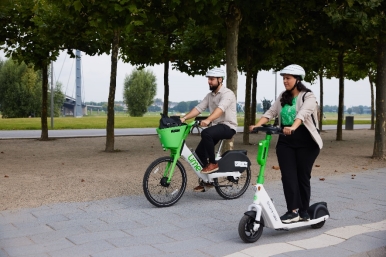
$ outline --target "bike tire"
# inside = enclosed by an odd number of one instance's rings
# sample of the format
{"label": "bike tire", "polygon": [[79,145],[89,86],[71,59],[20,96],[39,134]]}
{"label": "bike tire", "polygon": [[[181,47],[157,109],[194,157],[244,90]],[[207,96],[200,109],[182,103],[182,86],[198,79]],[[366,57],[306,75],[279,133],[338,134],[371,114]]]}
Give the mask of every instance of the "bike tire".
{"label": "bike tire", "polygon": [[220,196],[228,200],[235,199],[243,195],[247,189],[249,185],[251,177],[251,172],[250,167],[247,167],[241,174],[241,176],[236,181],[232,176],[217,178],[212,179],[214,180],[215,189]]}
{"label": "bike tire", "polygon": [[257,241],[261,236],[263,231],[264,225],[264,220],[262,216],[260,219],[260,226],[257,231],[253,231],[253,227],[255,222],[254,218],[247,215],[244,215],[241,220],[240,220],[238,229],[239,235],[242,240],[247,243],[253,243]]}
{"label": "bike tire", "polygon": [[146,197],[150,203],[157,207],[168,207],[174,204],[179,201],[183,194],[186,188],[187,180],[186,172],[184,166],[178,161],[177,161],[174,173],[170,184],[166,186],[162,184],[163,174],[167,165],[168,164],[173,162],[173,159],[170,157],[161,157],[151,163],[147,169],[144,175],[143,182],[143,190]]}

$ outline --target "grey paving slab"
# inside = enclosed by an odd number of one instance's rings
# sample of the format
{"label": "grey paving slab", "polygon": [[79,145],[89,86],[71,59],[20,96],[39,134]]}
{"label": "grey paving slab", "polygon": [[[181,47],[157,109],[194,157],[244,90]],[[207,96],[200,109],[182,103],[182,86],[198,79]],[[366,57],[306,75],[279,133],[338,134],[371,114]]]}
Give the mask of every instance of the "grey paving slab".
{"label": "grey paving slab", "polygon": [[140,246],[135,246],[131,247],[115,248],[113,249],[99,252],[91,255],[93,257],[119,257],[132,256],[130,257],[149,255],[153,256],[157,256],[161,254],[163,254],[163,252],[151,246],[144,247]]}
{"label": "grey paving slab", "polygon": [[112,245],[104,240],[98,240],[100,241],[95,241],[87,243],[81,245],[77,245],[64,249],[53,251],[48,252],[49,256],[52,257],[89,257],[89,256],[97,253],[106,251],[114,249],[117,249]]}
{"label": "grey paving slab", "polygon": [[73,246],[73,244],[69,241],[65,239],[61,239],[56,241],[40,244],[38,244],[19,246],[7,246],[3,248],[8,254],[10,256],[19,256],[35,254],[34,255],[44,254],[50,251],[56,250],[60,250]]}
{"label": "grey paving slab", "polygon": [[[203,193],[195,193],[189,188],[179,202],[170,208],[157,208],[150,204],[144,196],[131,196],[79,203],[59,203],[37,208],[0,212],[0,256],[24,256],[28,255],[43,256],[176,256],[223,256],[236,253],[245,249],[255,246],[309,239],[323,235],[330,230],[346,226],[367,224],[386,220],[386,169],[359,172],[352,182],[347,174],[328,177],[322,182],[316,177],[311,179],[312,187],[311,202],[327,201],[331,217],[321,229],[312,229],[308,227],[299,228],[288,231],[277,231],[265,228],[259,241],[253,244],[243,243],[238,234],[238,224],[246,209],[253,199],[253,191],[249,190],[237,200],[224,200],[213,190]],[[342,243],[319,249],[283,253],[277,256],[325,256],[326,251],[332,257],[366,253],[386,245],[385,229],[355,236],[346,240]],[[275,206],[280,214],[286,211],[285,203],[280,180],[265,183],[266,189],[275,202]]]}

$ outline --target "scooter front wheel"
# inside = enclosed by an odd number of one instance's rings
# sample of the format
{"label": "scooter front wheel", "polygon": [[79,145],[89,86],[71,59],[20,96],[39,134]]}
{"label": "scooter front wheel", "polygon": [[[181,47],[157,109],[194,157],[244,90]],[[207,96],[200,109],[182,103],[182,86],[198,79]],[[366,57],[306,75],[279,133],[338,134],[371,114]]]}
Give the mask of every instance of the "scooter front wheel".
{"label": "scooter front wheel", "polygon": [[186,172],[182,164],[178,161],[177,161],[172,179],[170,183],[167,182],[168,177],[164,176],[166,169],[170,168],[174,160],[170,157],[161,157],[150,164],[146,171],[144,175],[143,182],[143,190],[145,195],[149,202],[158,207],[167,207],[171,206],[177,202],[182,196],[186,188],[187,180]]}
{"label": "scooter front wheel", "polygon": [[242,219],[240,220],[238,229],[239,235],[242,240],[247,243],[253,243],[257,241],[261,236],[263,231],[264,224],[264,220],[262,216],[260,219],[260,225],[257,231],[254,231],[253,228],[255,224],[255,218],[252,217],[247,215],[244,215]]}
{"label": "scooter front wheel", "polygon": [[234,178],[233,176],[229,176],[225,177],[215,178],[214,181],[215,188],[218,194],[225,199],[232,200],[230,199],[235,199],[243,195],[247,189],[249,185],[251,177],[251,171],[249,167],[247,167],[241,174],[239,178]]}

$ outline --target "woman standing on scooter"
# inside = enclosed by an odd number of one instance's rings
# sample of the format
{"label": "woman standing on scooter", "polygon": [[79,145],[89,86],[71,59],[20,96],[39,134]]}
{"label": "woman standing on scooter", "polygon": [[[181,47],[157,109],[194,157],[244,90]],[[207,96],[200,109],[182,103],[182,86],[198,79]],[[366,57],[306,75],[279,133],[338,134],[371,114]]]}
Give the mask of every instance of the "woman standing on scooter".
{"label": "woman standing on scooter", "polygon": [[283,129],[284,135],[279,135],[279,139],[276,146],[276,152],[282,176],[282,181],[287,207],[287,213],[280,217],[283,223],[287,223],[310,220],[307,210],[309,206],[311,191],[310,182],[312,167],[323,145],[322,139],[319,134],[317,121],[316,98],[312,91],[301,82],[305,76],[305,71],[301,66],[293,64],[284,68],[280,73],[283,78],[283,82],[286,90],[282,92],[271,107],[254,126],[250,126],[250,132],[255,127],[261,126],[270,120],[278,117],[279,124]]}

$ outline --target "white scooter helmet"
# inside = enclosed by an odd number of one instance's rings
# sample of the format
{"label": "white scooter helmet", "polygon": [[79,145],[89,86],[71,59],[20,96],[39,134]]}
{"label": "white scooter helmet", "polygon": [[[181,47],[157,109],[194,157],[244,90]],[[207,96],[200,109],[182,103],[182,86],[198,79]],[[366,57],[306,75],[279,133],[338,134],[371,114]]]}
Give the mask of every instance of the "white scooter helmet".
{"label": "white scooter helmet", "polygon": [[280,71],[280,75],[282,76],[286,74],[291,75],[299,76],[302,79],[300,80],[304,80],[306,73],[305,75],[305,70],[300,66],[296,64],[292,64],[288,66],[287,66],[282,70]]}
{"label": "white scooter helmet", "polygon": [[225,72],[221,69],[216,67],[208,71],[207,72],[205,76],[208,77],[215,77],[219,78],[220,77],[224,79],[225,79]]}

